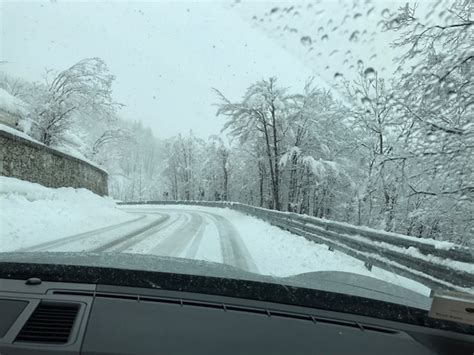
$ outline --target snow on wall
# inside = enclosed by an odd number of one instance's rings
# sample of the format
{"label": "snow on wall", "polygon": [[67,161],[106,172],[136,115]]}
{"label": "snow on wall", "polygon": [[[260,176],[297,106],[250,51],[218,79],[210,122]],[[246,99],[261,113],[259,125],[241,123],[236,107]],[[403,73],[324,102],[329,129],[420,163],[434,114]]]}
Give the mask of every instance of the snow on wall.
{"label": "snow on wall", "polygon": [[38,143],[30,139],[25,138],[0,127],[0,175],[38,183],[44,186],[57,188],[58,187],[64,187],[85,188],[95,193],[103,196],[108,194],[107,173],[103,170],[89,163]]}

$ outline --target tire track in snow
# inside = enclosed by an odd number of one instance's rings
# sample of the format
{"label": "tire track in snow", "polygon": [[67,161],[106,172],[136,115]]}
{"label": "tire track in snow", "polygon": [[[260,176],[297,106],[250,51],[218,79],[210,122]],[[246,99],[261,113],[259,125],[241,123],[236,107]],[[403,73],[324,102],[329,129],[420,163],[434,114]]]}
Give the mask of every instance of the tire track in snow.
{"label": "tire track in snow", "polygon": [[188,245],[190,244],[194,237],[199,231],[199,230],[204,223],[202,216],[195,213],[186,212],[186,214],[190,216],[188,223],[184,224],[182,228],[177,229],[163,240],[156,245],[151,251],[152,254],[160,255],[173,256],[177,257],[181,255]]}
{"label": "tire track in snow", "polygon": [[[95,252],[105,252],[123,243],[127,243],[130,245],[136,244],[150,235],[145,233],[153,230],[154,227],[158,226],[164,222],[169,218],[169,215],[161,215],[158,219],[146,225],[139,229],[115,239],[109,242],[98,247],[94,248],[88,251]],[[145,234],[145,237],[141,237]]]}
{"label": "tire track in snow", "polygon": [[144,232],[138,237],[131,240],[125,242],[117,247],[107,251],[118,252],[134,252],[134,249],[137,249],[137,245],[139,247],[142,242],[146,241],[150,238],[155,237],[160,232],[168,229],[175,224],[180,222],[181,216],[174,217],[170,214],[165,214],[166,220],[161,224]]}
{"label": "tire track in snow", "polygon": [[26,251],[30,252],[33,251],[40,251],[49,250],[69,244],[82,240],[93,237],[108,232],[115,231],[123,227],[128,226],[136,222],[143,220],[147,216],[139,216],[139,217],[128,221],[85,232],[78,234],[53,240],[48,242],[42,243],[16,250],[21,252]]}
{"label": "tire track in snow", "polygon": [[155,229],[145,232],[145,236],[136,243],[127,246],[127,248],[119,248],[118,251],[122,252],[144,254],[153,254],[152,250],[160,243],[171,233],[172,233],[178,229],[183,228],[189,220],[191,218],[186,214],[178,214],[168,213],[169,220],[162,225]]}
{"label": "tire track in snow", "polygon": [[248,250],[235,227],[233,226],[231,222],[224,217],[217,214],[205,212],[214,218],[219,234],[224,263],[228,264],[249,272],[258,273],[258,269],[251,256]]}
{"label": "tire track in snow", "polygon": [[196,256],[203,239],[205,230],[207,225],[207,223],[203,218],[203,223],[201,223],[197,232],[193,237],[193,238],[189,247],[184,256],[186,258],[195,259]]}
{"label": "tire track in snow", "polygon": [[[212,220],[216,227],[219,235],[220,247],[224,263],[249,272],[258,273],[258,268],[252,258],[239,233],[229,220],[219,214],[200,210],[177,209],[169,208],[157,208],[156,210],[161,212],[184,213],[201,216],[201,224],[205,224],[202,215],[206,215]],[[186,245],[191,245],[183,257],[195,257],[195,256],[202,242],[205,227],[201,230],[201,226],[197,228],[194,221],[193,225],[181,230],[179,229],[171,236],[167,238],[168,241],[163,250],[175,254],[164,254],[158,250],[164,247],[160,244],[151,252],[159,255],[178,256],[177,251],[186,249]]]}

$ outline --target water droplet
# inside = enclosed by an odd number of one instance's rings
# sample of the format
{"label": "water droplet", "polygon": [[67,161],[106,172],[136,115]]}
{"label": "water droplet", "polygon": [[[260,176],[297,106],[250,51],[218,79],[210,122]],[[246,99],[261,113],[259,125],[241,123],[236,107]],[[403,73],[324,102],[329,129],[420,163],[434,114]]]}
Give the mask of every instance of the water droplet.
{"label": "water droplet", "polygon": [[302,36],[300,40],[301,44],[305,46],[308,46],[312,44],[312,38],[309,36]]}
{"label": "water droplet", "polygon": [[371,103],[370,97],[369,99],[367,96],[365,96],[361,98],[361,103],[365,105],[367,105]]}
{"label": "water droplet", "polygon": [[354,31],[351,35],[349,39],[352,42],[358,42],[359,38],[359,31]]}
{"label": "water droplet", "polygon": [[329,37],[328,36],[327,34],[326,34],[322,36],[321,39],[323,41],[327,41]]}
{"label": "water droplet", "polygon": [[355,19],[359,19],[357,18],[362,17],[362,14],[360,13],[356,13],[353,17]]}
{"label": "water droplet", "polygon": [[362,60],[358,60],[357,62],[357,66],[360,68],[362,68],[364,65]]}
{"label": "water droplet", "polygon": [[364,75],[371,75],[375,74],[375,70],[372,68],[371,67],[367,68],[364,72]]}
{"label": "water droplet", "polygon": [[336,80],[340,80],[344,78],[343,74],[339,72],[336,72],[334,75],[334,79]]}
{"label": "water droplet", "polygon": [[448,99],[451,100],[456,98],[457,96],[457,92],[453,90],[451,90],[447,92],[448,96]]}
{"label": "water droplet", "polygon": [[289,32],[290,31],[292,33],[296,33],[299,31],[295,28],[290,28]]}
{"label": "water droplet", "polygon": [[376,77],[376,71],[372,68],[371,67],[367,68],[364,72],[364,76],[369,79],[375,79]]}
{"label": "water droplet", "polygon": [[270,14],[274,14],[278,12],[279,10],[279,8],[277,7],[275,7],[270,10]]}
{"label": "water droplet", "polygon": [[388,17],[390,13],[389,9],[388,8],[384,8],[386,9],[382,10],[381,15],[383,17]]}
{"label": "water droplet", "polygon": [[400,20],[397,18],[393,19],[392,19],[389,24],[389,28],[393,29],[398,27],[400,23]]}

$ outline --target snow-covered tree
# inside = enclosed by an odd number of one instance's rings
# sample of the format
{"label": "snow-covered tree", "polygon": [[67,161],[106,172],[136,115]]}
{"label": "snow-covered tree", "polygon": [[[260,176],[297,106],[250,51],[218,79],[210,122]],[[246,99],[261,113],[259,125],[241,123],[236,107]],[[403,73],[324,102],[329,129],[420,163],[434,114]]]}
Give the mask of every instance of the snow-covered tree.
{"label": "snow-covered tree", "polygon": [[[99,58],[88,58],[80,61],[69,68],[57,74],[48,71],[45,85],[32,98],[33,113],[35,122],[33,133],[37,139],[47,145],[51,145],[60,141],[64,133],[71,125],[78,112],[87,115],[93,115],[95,118],[105,120],[113,117],[118,104],[114,102],[111,96],[114,77],[109,71],[104,61]],[[52,74],[53,78],[49,79]]]}
{"label": "snow-covered tree", "polygon": [[285,89],[277,87],[277,79],[273,77],[267,80],[262,80],[250,86],[244,96],[241,102],[233,103],[224,96],[220,91],[216,90],[221,102],[218,109],[217,115],[226,116],[227,120],[223,130],[228,130],[231,136],[238,137],[243,144],[252,141],[259,141],[265,148],[265,152],[267,160],[267,166],[270,174],[272,189],[272,208],[281,210],[280,177],[279,161],[282,154],[281,149],[281,144],[287,131],[288,107],[290,99]]}

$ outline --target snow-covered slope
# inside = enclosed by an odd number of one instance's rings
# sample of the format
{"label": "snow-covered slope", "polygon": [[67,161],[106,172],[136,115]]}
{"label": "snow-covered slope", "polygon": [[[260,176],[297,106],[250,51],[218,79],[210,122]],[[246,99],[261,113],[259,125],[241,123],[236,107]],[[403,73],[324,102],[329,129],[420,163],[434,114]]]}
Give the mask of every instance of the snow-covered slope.
{"label": "snow-covered slope", "polygon": [[38,184],[7,177],[0,177],[0,251],[12,251],[51,240],[76,234],[132,219],[130,215],[116,208],[114,201],[110,198],[101,197],[85,189],[63,188],[48,188]]}

